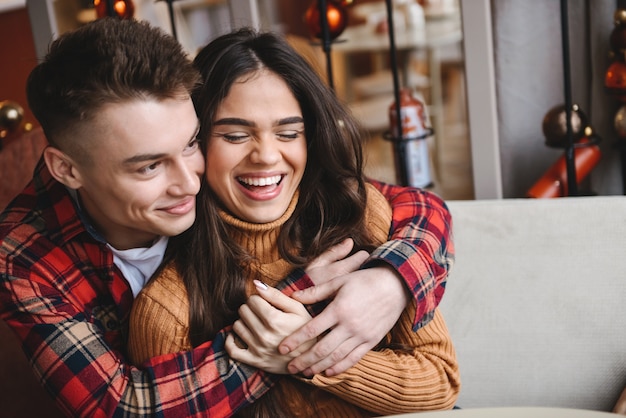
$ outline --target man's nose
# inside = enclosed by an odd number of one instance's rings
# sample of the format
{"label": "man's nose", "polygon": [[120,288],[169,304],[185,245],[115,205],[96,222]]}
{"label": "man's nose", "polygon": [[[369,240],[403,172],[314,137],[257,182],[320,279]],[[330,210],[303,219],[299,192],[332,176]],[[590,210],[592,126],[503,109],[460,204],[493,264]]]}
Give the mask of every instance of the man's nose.
{"label": "man's nose", "polygon": [[195,195],[199,192],[200,184],[201,168],[195,167],[199,165],[192,161],[183,160],[177,163],[174,172],[170,178],[173,182],[172,186],[175,193],[183,195],[187,195],[191,194]]}

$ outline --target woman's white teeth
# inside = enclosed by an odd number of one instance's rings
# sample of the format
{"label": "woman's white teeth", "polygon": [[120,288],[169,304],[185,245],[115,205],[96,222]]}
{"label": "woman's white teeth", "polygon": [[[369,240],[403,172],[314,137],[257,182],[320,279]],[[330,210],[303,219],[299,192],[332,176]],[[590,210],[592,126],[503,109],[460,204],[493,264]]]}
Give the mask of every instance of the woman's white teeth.
{"label": "woman's white teeth", "polygon": [[261,178],[238,178],[239,181],[247,185],[260,187],[263,186],[278,184],[283,176],[277,175],[269,177]]}

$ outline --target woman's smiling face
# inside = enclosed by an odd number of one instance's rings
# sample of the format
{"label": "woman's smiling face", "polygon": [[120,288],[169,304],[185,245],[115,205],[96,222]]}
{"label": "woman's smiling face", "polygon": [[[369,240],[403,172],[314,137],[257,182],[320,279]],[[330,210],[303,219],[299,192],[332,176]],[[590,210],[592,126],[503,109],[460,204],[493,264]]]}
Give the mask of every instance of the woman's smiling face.
{"label": "woman's smiling face", "polygon": [[268,70],[262,70],[254,74],[244,76],[232,85],[228,94],[217,109],[207,146],[206,163],[206,177],[209,185],[216,194],[227,211],[240,219],[254,223],[266,223],[276,220],[284,214],[300,184],[307,162],[306,139],[304,133],[304,122],[299,104],[283,79]]}

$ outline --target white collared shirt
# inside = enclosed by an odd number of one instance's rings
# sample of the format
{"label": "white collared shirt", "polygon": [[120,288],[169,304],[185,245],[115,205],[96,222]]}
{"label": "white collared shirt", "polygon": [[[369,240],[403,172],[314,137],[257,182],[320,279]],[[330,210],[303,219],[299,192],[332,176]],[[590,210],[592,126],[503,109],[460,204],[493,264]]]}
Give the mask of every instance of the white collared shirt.
{"label": "white collared shirt", "polygon": [[124,277],[128,282],[135,298],[159,266],[163,259],[168,241],[168,237],[163,236],[156,241],[151,247],[139,248],[135,248],[124,250],[120,250],[116,249],[109,244],[106,245],[113,251],[114,258],[114,263],[121,271]]}

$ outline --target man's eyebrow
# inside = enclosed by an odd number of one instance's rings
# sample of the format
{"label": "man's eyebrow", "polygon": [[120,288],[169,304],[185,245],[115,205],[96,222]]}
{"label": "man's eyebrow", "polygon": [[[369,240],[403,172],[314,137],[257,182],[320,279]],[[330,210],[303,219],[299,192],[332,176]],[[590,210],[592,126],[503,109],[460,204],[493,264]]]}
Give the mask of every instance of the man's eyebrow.
{"label": "man's eyebrow", "polygon": [[196,127],[194,132],[190,138],[190,142],[191,141],[197,138],[198,135],[200,130],[200,122],[198,119],[197,122]]}
{"label": "man's eyebrow", "polygon": [[[149,161],[154,161],[163,158],[168,154],[162,153],[157,153],[153,154],[140,154],[130,157],[126,159],[121,162],[125,165],[129,165]],[[194,140],[197,136],[199,132],[200,128],[200,122],[198,121],[195,129],[193,134],[188,141]]]}
{"label": "man's eyebrow", "polygon": [[157,160],[165,157],[167,155],[163,153],[157,153],[155,154],[139,154],[126,159],[121,162],[125,165],[130,165],[144,162]]}

